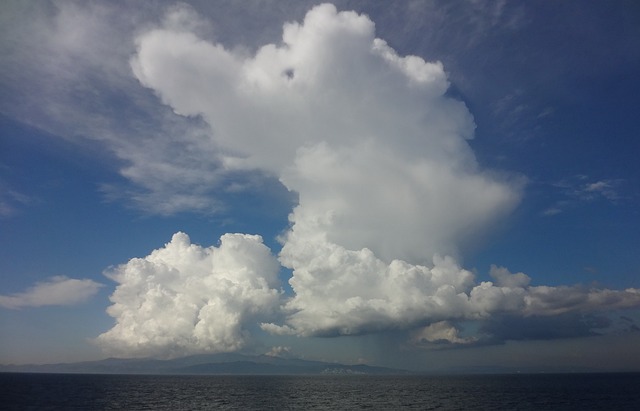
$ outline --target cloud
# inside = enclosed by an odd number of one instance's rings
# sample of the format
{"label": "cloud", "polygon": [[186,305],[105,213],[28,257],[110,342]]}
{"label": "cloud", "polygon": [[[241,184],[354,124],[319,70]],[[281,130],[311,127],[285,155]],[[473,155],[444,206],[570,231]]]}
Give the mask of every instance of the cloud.
{"label": "cloud", "polygon": [[620,181],[616,180],[602,180],[587,184],[583,187],[583,191],[586,196],[589,193],[598,194],[607,199],[614,202],[620,198],[620,197],[616,190],[615,186],[619,185]]}
{"label": "cloud", "polygon": [[559,214],[563,212],[564,210],[558,205],[545,209],[541,214],[544,216],[551,216]]}
{"label": "cloud", "polygon": [[473,286],[473,277],[471,273],[460,268],[452,258],[435,258],[433,268],[412,265],[400,260],[395,260],[388,265],[367,249],[352,251],[328,242],[308,241],[297,243],[290,241],[285,244],[280,257],[284,264],[294,268],[294,276],[289,280],[295,294],[285,307],[288,312],[287,327],[281,330],[271,327],[265,329],[277,332],[294,332],[301,335],[321,335],[326,336],[359,334],[397,328],[409,328],[427,320],[434,320],[465,316],[469,299],[464,293]]}
{"label": "cloud", "polygon": [[597,310],[637,307],[640,303],[640,289],[630,288],[623,290],[614,290],[594,288],[590,288],[581,285],[561,286],[555,287],[545,286],[529,287],[524,315],[554,315],[577,311],[586,312]]}
{"label": "cloud", "polygon": [[85,302],[99,291],[98,290],[104,285],[89,279],[74,279],[63,276],[55,276],[46,281],[38,282],[24,292],[10,295],[0,295],[0,306],[10,309],[17,309],[27,307],[56,306],[66,306],[79,304]]}
{"label": "cloud", "polygon": [[34,199],[18,191],[14,190],[7,184],[0,179],[0,218],[7,218],[16,214],[21,208],[34,202]]}
{"label": "cloud", "polygon": [[598,331],[611,325],[611,321],[606,317],[592,314],[568,313],[554,316],[536,316],[524,317],[508,315],[502,316],[496,316],[483,324],[480,331],[488,341],[483,343],[499,343],[509,340],[515,341],[522,340],[548,340],[566,338],[586,337],[600,335]]}
{"label": "cloud", "polygon": [[591,337],[609,334],[616,334],[634,332],[633,325],[625,324],[617,324],[610,318],[600,313],[588,313],[573,312],[557,315],[543,315],[523,316],[511,313],[494,315],[481,322],[465,322],[464,325],[471,329],[471,336],[461,336],[461,325],[445,322],[438,322],[412,332],[409,341],[411,345],[420,349],[439,350],[467,348],[490,345],[503,344],[508,341],[528,341],[535,340],[539,341]]}
{"label": "cloud", "polygon": [[[261,329],[274,334],[293,334],[303,336],[327,336],[350,335],[395,330],[413,330],[411,340],[417,346],[433,344],[457,346],[500,342],[513,336],[500,331],[505,319],[535,324],[540,331],[546,323],[551,327],[558,322],[543,319],[558,316],[573,318],[609,310],[640,306],[640,289],[619,291],[572,286],[554,287],[529,285],[530,278],[524,273],[511,274],[506,268],[493,266],[491,273],[498,283],[486,282],[476,283],[472,273],[459,267],[454,259],[435,257],[431,268],[396,260],[388,264],[379,259],[369,250],[350,251],[331,243],[307,242],[290,255],[306,262],[290,280],[294,293],[287,301],[278,283],[279,264],[258,235],[226,234],[221,237],[219,246],[206,248],[192,244],[186,234],[176,233],[168,244],[143,258],[135,258],[106,274],[118,283],[107,312],[116,320],[115,326],[97,338],[97,342],[109,353],[127,356],[157,356],[170,357],[193,353],[238,351],[251,342],[251,331],[261,324]],[[486,324],[478,336],[460,336],[453,321],[474,321]],[[594,324],[581,323],[580,329],[589,329]],[[292,250],[284,250],[282,255],[289,256]]]}
{"label": "cloud", "polygon": [[329,336],[359,334],[391,329],[409,329],[436,322],[454,320],[486,320],[495,315],[509,314],[521,317],[538,316],[550,316],[573,312],[584,313],[640,306],[640,290],[632,289],[621,291],[573,286],[550,287],[529,285],[530,277],[523,273],[512,274],[505,268],[492,267],[491,274],[496,280],[496,284],[488,281],[476,283],[473,273],[461,268],[452,257],[435,257],[431,266],[412,265],[398,259],[388,264],[379,259],[369,250],[351,251],[322,240],[310,241],[306,236],[302,241],[288,240],[279,256],[284,265],[293,267],[294,275],[290,282],[295,294],[284,308],[288,315],[286,325],[280,328],[270,323],[262,328],[272,333]]}
{"label": "cloud", "polygon": [[108,352],[126,356],[157,356],[170,357],[199,352],[224,352],[235,351],[243,347],[250,337],[249,328],[258,321],[272,318],[280,303],[280,293],[277,276],[280,267],[259,235],[226,234],[221,237],[219,247],[203,247],[191,244],[188,235],[177,232],[166,245],[143,258],[136,258],[109,271],[106,275],[119,284],[110,298],[113,304],[106,311],[117,321],[113,328],[97,337],[96,341]]}
{"label": "cloud", "polygon": [[401,57],[382,40],[375,38],[374,25],[366,16],[350,12],[339,12],[331,5],[321,5],[308,12],[302,23],[285,23],[281,44],[265,44],[252,57],[228,50],[222,45],[204,41],[191,32],[171,26],[153,30],[138,37],[138,54],[131,60],[135,75],[180,115],[200,116],[212,126],[216,142],[229,154],[222,163],[230,169],[258,168],[274,173],[287,188],[299,194],[299,203],[290,216],[292,229],[284,235],[280,261],[294,272],[291,282],[295,295],[285,308],[292,313],[284,325],[264,324],[265,330],[306,335],[350,334],[407,326],[434,317],[465,316],[462,300],[471,276],[450,257],[437,257],[435,267],[415,264],[431,264],[434,254],[457,255],[461,245],[510,212],[519,203],[521,183],[481,170],[466,140],[473,138],[474,122],[465,105],[445,95],[448,84],[442,64],[427,62],[416,56]]}
{"label": "cloud", "polygon": [[543,216],[550,216],[558,214],[570,208],[574,208],[584,203],[588,203],[600,200],[616,205],[623,201],[625,197],[621,192],[625,181],[620,179],[612,179],[592,180],[586,175],[577,175],[570,178],[564,179],[553,184],[559,191],[563,199],[558,201],[552,206],[543,211]]}
{"label": "cloud", "polygon": [[265,352],[265,356],[286,358],[291,357],[291,348],[287,346],[273,346],[266,354]]}
{"label": "cloud", "polygon": [[469,241],[515,207],[520,200],[522,183],[516,178],[502,178],[480,169],[466,140],[473,137],[473,118],[464,104],[445,95],[449,83],[440,62],[427,62],[416,56],[401,57],[382,40],[375,38],[374,25],[368,17],[351,12],[339,12],[331,5],[326,4],[311,9],[302,23],[284,24],[281,44],[268,44],[258,49],[254,55],[228,50],[222,45],[205,41],[186,29],[173,25],[152,30],[137,38],[137,53],[132,60],[133,71],[143,85],[153,89],[176,113],[186,116],[200,116],[212,127],[214,140],[226,154],[221,163],[227,169],[259,169],[275,174],[288,189],[299,194],[299,204],[292,216],[295,232],[312,223],[332,241],[353,250],[367,247],[388,261],[399,258],[428,263],[434,253],[457,255],[460,244]]}
{"label": "cloud", "polygon": [[490,276],[496,281],[496,285],[502,287],[514,288],[519,287],[527,287],[532,279],[529,276],[521,272],[513,274],[509,272],[507,268],[503,267],[499,267],[493,264],[490,268]]}
{"label": "cloud", "polygon": [[420,345],[424,344],[447,345],[465,345],[475,343],[478,339],[474,337],[460,337],[458,329],[446,321],[440,321],[418,330],[414,331],[410,340],[413,344]]}
{"label": "cloud", "polygon": [[[140,4],[133,8],[122,4],[91,2],[66,2],[27,4],[10,1],[3,9],[3,34],[0,41],[6,59],[0,69],[0,90],[5,98],[0,99],[0,111],[5,115],[53,135],[94,149],[106,164],[112,164],[123,178],[103,183],[100,187],[108,199],[121,201],[145,213],[167,215],[183,211],[214,213],[224,209],[219,193],[224,191],[228,178],[222,171],[216,145],[210,142],[210,127],[201,121],[178,116],[168,108],[158,104],[154,95],[141,87],[131,71],[128,58],[135,52],[134,36],[142,27],[149,26],[152,19],[161,18],[160,10]],[[6,200],[2,207],[10,213]],[[191,29],[198,29],[198,24],[192,24]]]}
{"label": "cloud", "polygon": [[[497,311],[479,320],[445,321],[436,322],[422,328],[413,329],[410,334],[409,342],[412,346],[422,349],[453,349],[486,345],[502,344],[508,341],[539,340],[550,340],[589,337],[608,334],[625,334],[639,331],[633,319],[623,316],[607,315],[615,310],[638,306],[638,290],[615,291],[607,290],[590,290],[575,285],[569,292],[564,286],[553,290],[558,292],[555,309],[542,308],[534,304],[527,308],[527,300],[540,299],[539,290],[531,287],[525,297],[524,309],[520,310]],[[605,303],[594,296],[601,294],[613,294],[616,296]],[[583,303],[576,304],[577,300]]]}
{"label": "cloud", "polygon": [[[495,281],[476,282],[475,276],[457,262],[465,247],[518,206],[524,183],[520,177],[481,168],[468,143],[476,127],[467,106],[447,95],[448,81],[442,64],[413,56],[401,56],[375,34],[375,26],[367,16],[339,11],[327,3],[310,9],[301,23],[285,23],[281,43],[261,46],[252,51],[228,47],[200,36],[190,22],[192,11],[179,6],[170,10],[162,25],[140,33],[130,63],[136,78],[175,113],[188,119],[199,119],[212,129],[211,138],[186,137],[195,147],[185,156],[185,163],[215,164],[209,187],[216,187],[219,173],[260,173],[273,176],[299,199],[289,218],[291,227],[281,236],[282,248],[277,257],[281,265],[291,270],[292,295],[282,296],[276,280],[280,264],[258,236],[229,234],[222,237],[219,248],[191,245],[186,234],[178,233],[165,247],[116,268],[109,276],[118,283],[108,311],[116,320],[116,325],[97,339],[106,350],[126,355],[154,355],[173,356],[187,353],[233,351],[245,347],[255,326],[270,333],[309,336],[353,335],[398,330],[414,330],[417,341],[469,344],[480,340],[459,334],[455,324],[460,321],[484,322],[503,315],[524,318],[594,312],[640,305],[640,292],[635,289],[619,291],[571,286],[557,287],[531,286],[531,277],[492,265],[490,274]],[[167,166],[158,161],[151,173],[140,175],[138,166],[125,174],[142,184],[176,182],[184,169],[168,158]],[[196,161],[201,146],[211,149],[212,163]],[[185,173],[186,187],[196,187],[202,182],[200,168],[193,180]],[[228,192],[243,185],[233,183]]]}

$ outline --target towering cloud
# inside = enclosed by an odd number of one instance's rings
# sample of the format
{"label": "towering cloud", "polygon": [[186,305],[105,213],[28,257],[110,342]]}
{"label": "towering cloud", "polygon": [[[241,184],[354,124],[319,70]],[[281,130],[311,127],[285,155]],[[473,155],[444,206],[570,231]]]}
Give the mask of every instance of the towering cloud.
{"label": "towering cloud", "polygon": [[211,125],[214,140],[227,154],[225,163],[228,168],[259,168],[278,175],[285,186],[300,195],[300,203],[292,216],[295,232],[324,233],[328,240],[354,250],[367,247],[387,261],[398,258],[425,263],[430,261],[434,253],[453,254],[458,253],[458,245],[513,209],[520,199],[520,183],[500,180],[480,170],[466,140],[473,137],[474,123],[471,115],[463,103],[445,95],[448,84],[442,65],[414,56],[401,57],[382,40],[374,38],[374,25],[367,17],[353,12],[337,12],[334,6],[326,4],[310,10],[302,23],[285,23],[281,45],[267,44],[251,56],[227,50],[222,45],[209,43],[175,24],[176,18],[167,18],[173,24],[144,34],[138,40],[138,52],[132,61],[134,72],[142,83],[151,88],[180,115],[201,116]]}
{"label": "towering cloud", "polygon": [[638,305],[638,290],[622,292],[578,288],[531,287],[529,276],[494,267],[491,274],[496,281],[477,284],[472,273],[460,267],[457,261],[462,246],[515,208],[521,199],[522,180],[481,169],[467,141],[473,137],[474,120],[464,104],[447,95],[448,81],[442,64],[413,56],[401,56],[384,41],[375,37],[373,21],[354,12],[340,12],[326,3],[310,10],[302,23],[286,23],[283,28],[282,43],[265,45],[253,53],[226,48],[198,37],[188,22],[198,20],[188,8],[173,8],[162,26],[139,35],[131,66],[138,80],[181,116],[201,116],[212,128],[212,142],[221,154],[224,171],[257,170],[276,176],[285,187],[299,195],[299,202],[290,215],[291,228],[282,236],[281,264],[292,270],[292,294],[282,307],[280,322],[275,317],[281,299],[274,279],[279,266],[257,236],[224,235],[219,248],[204,249],[189,244],[185,234],[177,234],[169,244],[144,259],[133,259],[110,275],[118,284],[109,313],[117,319],[117,326],[98,338],[105,346],[139,354],[166,352],[237,350],[245,340],[250,322],[261,321],[265,331],[303,335],[342,335],[414,327],[416,340],[467,343],[476,340],[460,336],[450,320],[481,320],[503,312],[520,316]]}
{"label": "towering cloud", "polygon": [[197,352],[226,352],[240,349],[248,336],[251,324],[270,318],[279,305],[280,292],[277,288],[279,266],[259,236],[235,234],[226,234],[221,237],[219,247],[204,248],[191,244],[188,235],[178,232],[165,247],[154,251],[147,257],[133,259],[111,271],[108,276],[119,284],[111,297],[113,304],[107,312],[118,321],[114,327],[96,339],[109,352],[121,355],[147,355],[174,356]]}

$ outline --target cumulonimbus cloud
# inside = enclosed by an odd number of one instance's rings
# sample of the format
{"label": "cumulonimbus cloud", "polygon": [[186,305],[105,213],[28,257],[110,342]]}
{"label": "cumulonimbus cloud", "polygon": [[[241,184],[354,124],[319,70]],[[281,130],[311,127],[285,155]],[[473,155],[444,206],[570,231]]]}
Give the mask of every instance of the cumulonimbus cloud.
{"label": "cumulonimbus cloud", "polygon": [[473,274],[456,261],[463,244],[509,214],[521,200],[523,179],[481,169],[467,141],[473,137],[474,121],[465,105],[447,95],[448,81],[442,64],[413,56],[400,56],[385,41],[376,38],[373,21],[354,12],[340,12],[326,3],[310,10],[302,23],[285,23],[281,44],[265,44],[254,53],[231,50],[198,37],[184,21],[191,11],[173,8],[180,18],[167,17],[168,24],[141,34],[131,64],[135,77],[181,116],[201,116],[212,128],[212,144],[222,155],[221,165],[227,170],[261,170],[278,177],[283,186],[299,194],[299,202],[290,215],[291,228],[282,236],[279,263],[292,270],[292,296],[282,296],[276,278],[279,265],[258,237],[235,234],[223,236],[219,248],[203,248],[189,244],[186,234],[177,234],[169,244],[142,259],[134,259],[109,274],[118,283],[109,312],[116,320],[116,327],[97,338],[107,349],[136,354],[156,354],[237,350],[246,342],[250,325],[258,323],[271,333],[334,336],[398,329],[415,329],[417,340],[463,343],[475,341],[470,337],[460,337],[451,320],[483,320],[498,314],[529,316],[628,307],[640,304],[639,290],[616,291],[575,287],[533,287],[527,275],[496,267],[490,272],[495,281],[477,283]]}
{"label": "cumulonimbus cloud", "polygon": [[96,294],[103,285],[90,279],[74,279],[63,276],[55,276],[46,281],[38,282],[32,287],[23,292],[9,295],[0,295],[0,306],[11,309],[17,309],[26,307],[59,306],[73,305],[85,302],[91,297]]}
{"label": "cumulonimbus cloud", "polygon": [[137,39],[138,52],[131,61],[134,72],[143,85],[151,88],[177,113],[188,116],[202,116],[212,127],[214,141],[227,155],[222,163],[228,168],[259,168],[275,174],[288,189],[299,194],[299,204],[292,216],[294,231],[309,230],[324,232],[329,240],[353,250],[367,247],[387,261],[398,258],[427,264],[435,253],[456,255],[460,245],[512,210],[520,201],[522,181],[498,177],[480,169],[468,144],[475,127],[472,116],[463,103],[447,96],[448,81],[441,62],[430,63],[417,56],[401,57],[382,40],[375,38],[374,24],[368,17],[352,12],[337,12],[334,6],[326,4],[311,9],[302,23],[284,24],[282,43],[265,45],[251,56],[225,49],[222,45],[209,43],[175,24],[147,32]]}

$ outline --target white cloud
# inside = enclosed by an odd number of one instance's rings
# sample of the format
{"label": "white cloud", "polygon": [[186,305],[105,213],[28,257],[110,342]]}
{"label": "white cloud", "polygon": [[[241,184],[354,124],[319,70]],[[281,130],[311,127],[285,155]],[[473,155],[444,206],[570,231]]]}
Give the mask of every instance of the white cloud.
{"label": "white cloud", "polygon": [[[155,6],[65,2],[40,5],[15,2],[7,6],[0,25],[4,64],[0,65],[2,91],[12,99],[0,99],[0,112],[66,138],[98,139],[117,159],[120,173],[132,185],[105,184],[103,188],[110,198],[126,199],[144,211],[170,215],[183,210],[218,211],[224,207],[220,194],[244,189],[246,182],[228,178],[246,172],[269,174],[299,196],[299,204],[290,215],[291,227],[284,235],[280,263],[294,271],[291,283],[294,293],[283,307],[276,275],[280,266],[258,237],[235,234],[223,236],[219,248],[192,246],[183,233],[143,259],[133,259],[109,274],[118,284],[109,310],[117,325],[97,339],[107,351],[127,355],[177,355],[181,353],[237,350],[249,341],[249,330],[260,322],[264,330],[275,333],[306,335],[355,334],[380,330],[418,328],[414,335],[425,341],[446,340],[458,345],[473,338],[460,336],[453,324],[460,319],[482,321],[505,313],[514,318],[559,315],[637,306],[640,298],[636,289],[620,291],[572,286],[560,287],[532,286],[528,275],[493,266],[490,273],[495,282],[478,282],[456,260],[465,244],[505,217],[519,204],[523,182],[480,168],[467,141],[474,137],[474,119],[463,103],[446,95],[449,83],[443,64],[414,56],[402,56],[383,40],[375,37],[375,24],[366,16],[321,5],[309,11],[302,22],[285,23],[279,43],[262,45],[225,43],[223,38],[247,39],[260,29],[245,27],[230,35],[221,31],[227,16],[219,17],[215,31],[219,42],[212,41],[214,29],[188,6],[178,3],[162,18]],[[407,23],[436,27],[423,35],[435,37],[446,31],[450,49],[473,51],[472,43],[498,30],[511,30],[524,23],[520,8],[501,1],[489,7],[482,1],[461,10],[459,6],[410,4],[400,10]],[[88,280],[57,278],[20,294],[0,297],[3,307],[14,307],[76,301],[99,285]],[[577,202],[597,199],[620,200],[620,180],[574,178],[562,185],[563,198],[544,213],[554,215]],[[518,122],[524,105],[517,92],[498,102],[495,109]],[[7,190],[0,198],[0,215],[12,213],[25,198]],[[258,5],[252,18],[276,8]],[[230,10],[227,4],[214,4],[218,16]],[[464,29],[444,22],[465,20]],[[167,106],[158,108],[156,96]],[[85,292],[65,293],[75,287]]]}
{"label": "white cloud", "polygon": [[187,116],[201,116],[212,126],[215,141],[228,154],[222,164],[228,168],[260,168],[276,174],[287,188],[299,194],[301,202],[293,215],[294,230],[301,230],[307,219],[324,222],[315,230],[323,230],[331,241],[354,250],[367,246],[388,261],[399,258],[428,263],[434,253],[457,254],[460,243],[468,240],[514,208],[520,200],[520,183],[497,178],[480,169],[466,140],[473,137],[474,121],[464,104],[444,95],[449,83],[440,62],[430,63],[417,56],[401,57],[382,40],[374,38],[374,24],[365,16],[350,12],[337,12],[333,6],[325,4],[311,9],[301,24],[286,23],[283,30],[282,45],[269,44],[258,49],[254,56],[228,50],[220,44],[210,43],[175,25],[149,31],[137,38],[138,52],[132,60],[132,68],[143,85],[151,88],[178,113]]}
{"label": "white cloud", "polygon": [[374,38],[374,25],[367,17],[351,12],[336,13],[334,6],[322,5],[308,13],[303,24],[289,23],[284,26],[283,44],[262,46],[254,56],[228,50],[220,44],[210,43],[175,27],[153,30],[138,37],[138,52],[132,61],[134,72],[144,85],[153,89],[178,113],[191,116],[202,115],[213,128],[216,140],[223,148],[245,159],[244,165],[266,168],[278,172],[291,163],[299,147],[320,142],[347,144],[369,138],[377,143],[386,142],[413,154],[416,143],[424,149],[420,155],[434,151],[432,157],[451,152],[444,162],[451,158],[474,162],[470,148],[459,140],[472,136],[474,126],[470,115],[462,103],[441,97],[448,85],[441,63],[428,63],[416,56],[401,58],[382,41]]}
{"label": "white cloud", "polygon": [[429,325],[429,326],[417,330],[412,333],[411,340],[412,343],[417,345],[430,344],[455,344],[457,345],[472,344],[478,341],[478,339],[474,337],[460,337],[458,329],[447,321],[441,321]]}
{"label": "white cloud", "polygon": [[265,354],[266,356],[275,357],[280,357],[284,358],[292,356],[291,355],[291,348],[287,346],[274,346],[266,353]]}
{"label": "white cloud", "polygon": [[554,287],[529,285],[530,277],[523,273],[512,274],[506,268],[492,267],[491,274],[497,281],[476,283],[472,273],[461,268],[452,257],[436,258],[430,266],[415,265],[399,260],[386,263],[367,249],[353,251],[319,238],[303,237],[300,242],[289,239],[280,256],[284,264],[294,267],[296,273],[290,280],[294,293],[288,301],[284,300],[277,279],[279,265],[259,236],[227,234],[221,238],[220,246],[206,248],[191,244],[186,234],[178,233],[162,248],[141,259],[135,258],[107,274],[119,284],[111,297],[113,304],[107,311],[116,319],[116,325],[96,340],[109,353],[128,356],[174,356],[192,353],[237,351],[250,341],[250,330],[262,323],[263,330],[276,334],[291,334],[303,336],[328,336],[360,334],[396,329],[414,329],[411,340],[418,345],[447,341],[454,345],[491,341],[490,336],[460,336],[452,321],[468,320],[481,322],[503,315],[524,318],[550,317],[570,313],[589,313],[640,306],[640,290],[632,289],[621,291],[573,286]]}
{"label": "white cloud", "polygon": [[299,242],[290,238],[283,248],[280,258],[284,265],[294,268],[294,274],[290,281],[295,294],[285,307],[285,312],[289,312],[286,326],[281,331],[271,325],[262,328],[272,332],[293,333],[304,335],[342,335],[357,334],[395,328],[409,328],[425,321],[468,316],[469,306],[467,293],[473,285],[473,274],[460,268],[452,258],[434,258],[432,269],[426,266],[412,265],[400,260],[395,260],[388,264],[379,259],[368,249],[352,251],[332,243],[303,236]]}
{"label": "white cloud", "polygon": [[282,264],[294,269],[294,275],[290,282],[295,294],[284,308],[288,315],[285,326],[279,327],[271,323],[262,326],[271,333],[327,336],[358,334],[390,329],[409,329],[423,324],[451,320],[484,320],[498,314],[509,314],[517,316],[549,316],[571,312],[590,312],[640,306],[640,290],[632,289],[621,291],[573,286],[557,287],[529,286],[530,277],[523,273],[512,274],[505,268],[492,267],[491,274],[497,282],[476,282],[472,273],[461,268],[452,257],[436,258],[430,266],[414,265],[397,259],[388,264],[379,259],[369,250],[352,251],[324,240],[321,235],[313,238],[307,235],[297,238],[294,231],[285,244],[280,256]]}
{"label": "white cloud", "polygon": [[601,180],[595,182],[586,184],[582,189],[586,196],[588,192],[589,193],[598,194],[610,201],[614,202],[620,199],[620,196],[617,191],[616,186],[619,186],[621,182],[620,180]]}
{"label": "white cloud", "polygon": [[[299,194],[299,203],[290,216],[291,229],[282,236],[281,264],[294,271],[290,281],[294,294],[284,307],[285,320],[280,324],[265,321],[261,328],[272,333],[307,335],[343,335],[411,327],[457,319],[484,319],[501,312],[522,315],[547,315],[557,311],[555,297],[566,291],[529,287],[529,277],[522,273],[512,274],[500,267],[491,269],[496,282],[475,283],[472,273],[461,268],[453,257],[438,257],[459,254],[461,246],[510,212],[520,201],[522,183],[518,179],[501,177],[480,168],[466,140],[473,138],[474,120],[464,104],[445,95],[448,85],[443,66],[415,56],[401,57],[382,40],[375,38],[374,25],[366,16],[350,12],[337,12],[333,6],[324,4],[310,10],[302,23],[285,23],[281,43],[264,45],[253,54],[234,50],[198,37],[170,14],[167,20],[175,22],[139,35],[136,54],[130,64],[141,83],[150,88],[177,113],[184,116],[200,116],[212,127],[214,140],[225,154],[221,164],[228,170],[260,169],[276,175],[287,188]],[[589,304],[565,306],[566,311],[638,304],[635,293],[604,290],[576,290]],[[612,300],[603,301],[600,295],[612,295]]]}
{"label": "white cloud", "polygon": [[285,185],[299,194],[299,205],[291,216],[295,237],[322,234],[330,241],[352,250],[358,250],[365,246],[387,262],[397,258],[416,263],[428,263],[434,254],[458,255],[460,244],[469,240],[512,209],[519,199],[518,189],[494,180],[480,172],[470,173],[456,170],[453,164],[425,158],[408,158],[386,147],[366,141],[355,145],[333,147],[323,143],[299,150],[294,166],[284,172],[281,179]]}
{"label": "white cloud", "polygon": [[503,267],[499,267],[493,264],[490,268],[490,276],[496,280],[496,286],[513,288],[518,287],[525,287],[529,285],[531,278],[527,275],[521,272],[513,274],[509,272],[507,268]]}
{"label": "white cloud", "polygon": [[225,352],[237,350],[244,346],[250,336],[249,328],[258,321],[271,319],[281,303],[277,277],[279,265],[259,236],[236,234],[226,234],[221,237],[219,247],[204,248],[190,243],[189,236],[177,232],[169,243],[144,258],[135,258],[106,274],[119,284],[111,297],[113,304],[106,311],[117,320],[115,326],[97,338],[97,342],[108,352],[128,356],[163,356],[168,357],[199,352]]}
{"label": "white cloud", "polygon": [[17,309],[25,307],[58,306],[64,306],[80,304],[86,301],[98,292],[103,285],[92,280],[88,279],[74,279],[63,276],[55,276],[46,281],[38,282],[24,292],[7,295],[0,295],[0,306],[11,309]]}

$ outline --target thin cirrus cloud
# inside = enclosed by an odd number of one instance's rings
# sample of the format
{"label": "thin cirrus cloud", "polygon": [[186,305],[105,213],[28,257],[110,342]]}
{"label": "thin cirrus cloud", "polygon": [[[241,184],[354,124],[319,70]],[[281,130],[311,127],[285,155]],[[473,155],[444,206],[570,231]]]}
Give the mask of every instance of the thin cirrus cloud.
{"label": "thin cirrus cloud", "polygon": [[[101,190],[109,200],[119,201],[150,214],[170,215],[180,211],[217,212],[223,207],[216,194],[225,187],[217,160],[217,150],[208,140],[208,126],[176,115],[168,108],[159,106],[153,95],[141,87],[132,75],[128,59],[135,51],[132,37],[153,13],[146,5],[125,10],[125,5],[70,2],[27,4],[23,2],[8,2],[2,5],[7,17],[3,22],[0,42],[5,58],[0,68],[0,87],[8,98],[0,99],[0,112],[21,122],[71,141],[89,140],[118,168],[123,179],[101,183]],[[6,196],[0,200],[0,213],[9,214],[21,204]]]}
{"label": "thin cirrus cloud", "polygon": [[74,279],[63,276],[55,276],[46,281],[39,282],[23,292],[9,295],[0,295],[0,306],[10,309],[17,309],[29,307],[56,306],[64,306],[80,304],[87,301],[99,291],[104,285],[89,279]]}
{"label": "thin cirrus cloud", "polygon": [[0,219],[10,217],[16,214],[20,208],[33,202],[34,200],[28,196],[11,188],[0,180]]}
{"label": "thin cirrus cloud", "polygon": [[621,179],[606,179],[594,181],[586,175],[577,175],[570,178],[559,181],[552,185],[558,190],[562,199],[557,202],[543,211],[543,216],[552,216],[561,213],[567,209],[572,208],[584,203],[594,202],[599,200],[608,202],[612,204],[618,204],[625,201],[625,196],[622,192],[624,187],[625,181]]}
{"label": "thin cirrus cloud", "polygon": [[[290,215],[290,228],[281,236],[282,248],[276,258],[257,235],[225,234],[217,247],[204,248],[190,243],[187,234],[177,233],[169,243],[144,258],[133,259],[107,274],[118,284],[108,311],[117,324],[96,339],[105,350],[122,355],[179,355],[187,353],[236,351],[247,345],[258,326],[269,333],[305,336],[337,336],[410,329],[416,344],[447,342],[454,345],[471,345],[481,338],[461,334],[455,323],[462,321],[487,322],[494,318],[545,318],[568,313],[587,313],[640,305],[640,291],[632,289],[621,291],[573,286],[556,287],[532,286],[530,276],[494,266],[490,271],[494,281],[477,282],[473,273],[461,267],[457,260],[466,242],[506,216],[520,203],[524,179],[480,168],[467,141],[473,137],[474,120],[464,104],[446,95],[448,81],[442,64],[413,56],[400,56],[383,40],[376,38],[373,21],[354,12],[340,12],[328,4],[312,8],[301,23],[285,23],[281,44],[266,44],[251,55],[197,37],[189,21],[203,21],[186,6],[173,7],[161,26],[141,33],[136,40],[137,50],[130,63],[135,77],[178,115],[202,118],[214,132],[207,144],[219,150],[219,166],[228,172],[257,170],[276,176],[287,189],[298,194],[299,202]],[[280,265],[291,270],[291,294],[282,293],[277,277]]]}

